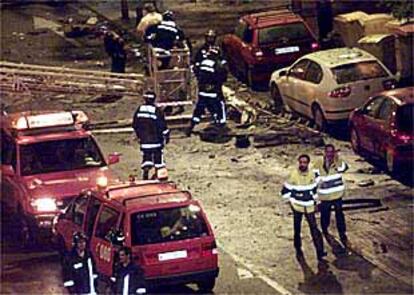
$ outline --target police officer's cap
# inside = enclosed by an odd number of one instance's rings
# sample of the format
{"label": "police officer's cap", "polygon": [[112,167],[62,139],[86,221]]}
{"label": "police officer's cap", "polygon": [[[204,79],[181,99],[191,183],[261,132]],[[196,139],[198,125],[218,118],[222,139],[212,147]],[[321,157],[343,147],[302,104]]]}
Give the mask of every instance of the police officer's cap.
{"label": "police officer's cap", "polygon": [[164,20],[173,20],[174,18],[174,12],[170,10],[165,11],[162,15]]}
{"label": "police officer's cap", "polygon": [[155,101],[156,97],[156,96],[155,92],[151,91],[146,91],[145,93],[144,91],[143,97],[145,101],[153,101],[151,102]]}
{"label": "police officer's cap", "polygon": [[75,232],[73,235],[73,242],[74,244],[78,244],[81,241],[87,241],[87,237],[84,233],[80,232]]}

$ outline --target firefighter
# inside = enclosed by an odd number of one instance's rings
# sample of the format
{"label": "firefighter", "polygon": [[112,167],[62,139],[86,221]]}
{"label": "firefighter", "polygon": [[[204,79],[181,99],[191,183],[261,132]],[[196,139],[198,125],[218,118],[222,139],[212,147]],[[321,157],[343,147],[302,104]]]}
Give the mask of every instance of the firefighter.
{"label": "firefighter", "polygon": [[174,20],[174,13],[171,11],[167,11],[163,13],[163,20],[157,25],[149,27],[146,32],[145,40],[152,45],[154,52],[161,64],[160,63],[159,69],[164,69],[168,68],[171,57],[171,50],[175,47],[180,48],[184,48],[184,42],[185,38],[184,33],[177,25]]}
{"label": "firefighter", "polygon": [[68,290],[70,294],[97,294],[96,290],[97,284],[97,274],[94,260],[87,248],[87,238],[82,232],[76,232],[73,236],[73,249],[64,257],[63,270],[64,285]]}
{"label": "firefighter", "polygon": [[340,239],[345,248],[350,246],[346,233],[346,227],[345,218],[342,207],[343,203],[343,197],[345,193],[345,186],[342,175],[348,168],[348,164],[338,157],[338,153],[333,144],[327,144],[324,150],[324,154],[323,158],[315,164],[315,172],[318,177],[318,194],[320,198],[321,225],[322,231],[326,237],[329,237],[329,233],[328,229],[329,227],[332,207],[334,207],[337,227]]}
{"label": "firefighter", "polygon": [[220,56],[219,49],[213,46],[205,55],[200,62],[195,64],[194,71],[198,81],[198,100],[195,108],[193,114],[190,126],[186,132],[187,136],[190,136],[193,129],[201,120],[201,116],[203,115],[206,108],[207,108],[213,118],[214,123],[221,127],[225,126],[226,120],[226,113],[224,99],[222,91],[222,86],[227,78],[227,70],[223,63],[223,61]]}
{"label": "firefighter", "polygon": [[289,201],[293,212],[294,222],[294,245],[296,252],[296,256],[299,260],[303,258],[303,254],[301,244],[301,226],[303,215],[306,217],[310,229],[318,260],[323,262],[323,257],[327,254],[324,250],[324,248],[322,236],[318,228],[315,216],[315,211],[317,198],[317,182],[315,173],[309,169],[310,158],[307,154],[303,154],[298,157],[298,168],[294,169],[291,173],[288,180],[285,182],[281,192],[283,198]]}
{"label": "firefighter", "polygon": [[226,60],[222,57],[222,53],[219,47],[215,45],[217,36],[215,31],[211,29],[209,29],[205,34],[205,42],[197,52],[194,61],[195,65],[196,64],[201,62],[203,58],[205,58],[208,51],[212,48],[219,51],[219,55],[222,59],[223,64],[225,64]]}
{"label": "firefighter", "polygon": [[124,39],[117,35],[116,35],[114,39],[114,45],[112,57],[112,66],[111,71],[115,73],[125,73],[126,61],[127,56],[125,48],[125,43]]}
{"label": "firefighter", "polygon": [[149,2],[151,3],[145,3],[143,9],[143,16],[140,21],[136,28],[138,35],[143,39],[146,34],[146,30],[150,27],[159,24],[162,20],[163,18],[161,14],[156,11],[156,8],[154,4],[154,3]]}
{"label": "firefighter", "polygon": [[145,294],[146,290],[144,277],[144,273],[141,267],[134,263],[131,258],[131,252],[130,248],[126,247],[119,248],[118,254],[119,264],[118,262],[115,268],[114,275],[111,279],[114,283],[114,289],[113,287],[114,294]]}
{"label": "firefighter", "polygon": [[146,91],[143,96],[146,103],[137,108],[133,118],[133,124],[132,126],[140,142],[140,146],[143,156],[141,167],[143,171],[143,179],[147,180],[149,175],[149,171],[153,166],[157,171],[157,173],[165,170],[165,166],[163,154],[163,150],[164,144],[168,144],[169,140],[169,130],[166,123],[164,115],[161,109],[155,106],[156,93],[150,91]]}

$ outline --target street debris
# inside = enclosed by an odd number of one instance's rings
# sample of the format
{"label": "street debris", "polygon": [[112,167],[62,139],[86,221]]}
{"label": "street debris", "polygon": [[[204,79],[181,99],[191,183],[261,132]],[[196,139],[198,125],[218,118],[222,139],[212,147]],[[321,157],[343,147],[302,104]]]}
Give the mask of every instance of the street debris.
{"label": "street debris", "polygon": [[359,182],[358,181],[358,186],[363,187],[373,186],[376,183],[371,179],[366,179],[368,180],[363,180]]}

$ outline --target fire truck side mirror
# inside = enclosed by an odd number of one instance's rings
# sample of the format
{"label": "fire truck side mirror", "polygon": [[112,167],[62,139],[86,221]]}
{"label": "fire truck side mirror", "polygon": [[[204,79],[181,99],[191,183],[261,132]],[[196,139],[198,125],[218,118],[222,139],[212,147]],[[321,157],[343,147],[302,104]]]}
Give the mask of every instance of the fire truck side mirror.
{"label": "fire truck side mirror", "polygon": [[120,160],[120,158],[121,154],[119,153],[111,153],[113,154],[109,154],[108,159],[108,164],[110,165],[118,163]]}
{"label": "fire truck side mirror", "polygon": [[12,165],[2,165],[1,171],[2,173],[3,174],[7,176],[14,176],[15,174],[15,173],[14,169]]}

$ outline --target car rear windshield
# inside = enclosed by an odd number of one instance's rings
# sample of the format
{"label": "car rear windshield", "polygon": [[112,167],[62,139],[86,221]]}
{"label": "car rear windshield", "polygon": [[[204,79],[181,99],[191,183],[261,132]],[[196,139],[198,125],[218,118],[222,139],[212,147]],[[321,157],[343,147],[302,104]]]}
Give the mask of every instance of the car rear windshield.
{"label": "car rear windshield", "polygon": [[376,61],[365,61],[367,62],[362,62],[342,65],[337,67],[333,68],[332,69],[333,74],[338,84],[342,84],[362,80],[367,80],[371,79],[384,77],[388,76],[388,75],[384,68]]}
{"label": "car rear windshield", "polygon": [[134,213],[131,218],[132,240],[132,245],[143,245],[164,242],[175,241],[200,237],[208,235],[208,229],[199,207],[194,205],[188,205],[190,206],[179,207]]}
{"label": "car rear windshield", "polygon": [[270,27],[263,28],[259,30],[259,44],[264,45],[272,43],[282,43],[287,45],[291,41],[296,41],[304,39],[306,40],[310,38],[311,36],[309,32],[303,23],[291,23],[293,24],[288,24]]}
{"label": "car rear windshield", "polygon": [[25,145],[21,146],[20,151],[20,162],[21,174],[24,176],[42,173],[56,172],[80,169],[105,166],[106,164],[95,142],[90,136],[86,138],[69,139],[53,141],[48,141]]}
{"label": "car rear windshield", "polygon": [[414,134],[414,121],[413,117],[414,113],[414,104],[408,104],[410,105],[405,105],[397,109],[396,118],[397,129],[405,133]]}

